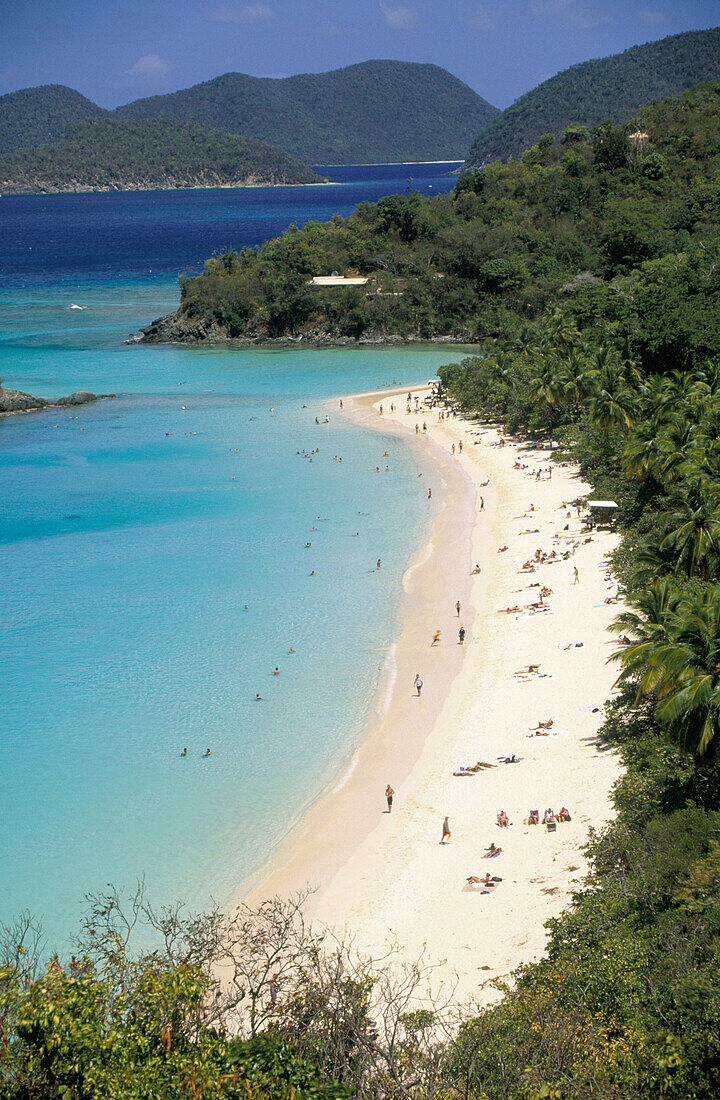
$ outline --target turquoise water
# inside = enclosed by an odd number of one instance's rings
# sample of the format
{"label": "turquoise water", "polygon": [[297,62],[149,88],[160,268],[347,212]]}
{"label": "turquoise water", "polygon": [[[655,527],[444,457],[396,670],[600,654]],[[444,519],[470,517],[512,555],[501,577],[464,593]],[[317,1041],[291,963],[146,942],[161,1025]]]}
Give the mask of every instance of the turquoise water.
{"label": "turquoise water", "polygon": [[26,909],[42,919],[50,942],[66,946],[87,892],[144,878],[154,901],[225,902],[352,756],[394,631],[402,573],[428,525],[427,474],[404,442],[358,429],[339,414],[337,398],[343,393],[426,380],[454,353],[436,348],[364,350],[211,350],[122,346],[124,335],[176,303],[169,277],[144,282],[128,270],[111,279],[77,268],[74,283],[66,272],[43,282],[22,272],[0,290],[0,373],[7,384],[50,396],[83,387],[122,395],[112,401],[0,420],[0,477],[2,481],[0,663],[3,670],[0,764],[3,779],[0,920]]}

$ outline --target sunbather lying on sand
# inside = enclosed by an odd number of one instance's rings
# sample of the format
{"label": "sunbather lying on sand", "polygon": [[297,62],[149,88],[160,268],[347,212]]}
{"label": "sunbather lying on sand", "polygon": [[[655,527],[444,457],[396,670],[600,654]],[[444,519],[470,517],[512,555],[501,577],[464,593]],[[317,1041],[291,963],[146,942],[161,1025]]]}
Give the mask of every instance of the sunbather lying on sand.
{"label": "sunbather lying on sand", "polygon": [[508,545],[501,546],[503,547],[498,548],[498,553],[507,551],[509,549]]}
{"label": "sunbather lying on sand", "polygon": [[491,877],[489,872],[484,876],[480,877],[476,876],[470,876],[465,880],[469,883],[476,884],[481,884],[487,887],[494,887],[498,882],[503,881],[499,878],[495,877]]}
{"label": "sunbather lying on sand", "polygon": [[500,855],[502,852],[502,848],[491,844],[490,848],[486,849],[484,854],[482,858],[493,858]]}
{"label": "sunbather lying on sand", "polygon": [[502,614],[509,614],[520,613],[522,609],[516,605],[512,607],[508,607],[504,609],[499,609],[497,613]]}
{"label": "sunbather lying on sand", "polygon": [[544,721],[539,720],[535,726],[530,728],[531,730],[538,729],[550,729],[553,725],[554,721],[551,717],[551,719]]}

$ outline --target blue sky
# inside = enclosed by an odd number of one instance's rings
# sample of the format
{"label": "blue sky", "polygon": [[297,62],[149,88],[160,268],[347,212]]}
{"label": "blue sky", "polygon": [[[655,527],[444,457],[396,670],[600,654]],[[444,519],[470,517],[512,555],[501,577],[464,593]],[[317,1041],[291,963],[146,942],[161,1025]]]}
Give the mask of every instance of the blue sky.
{"label": "blue sky", "polygon": [[0,93],[44,83],[68,84],[107,108],[138,97],[171,91],[233,70],[266,77],[323,71],[375,57],[438,63],[501,109],[555,72],[588,58],[599,57],[683,31],[720,25],[720,0],[172,0],[0,0]]}

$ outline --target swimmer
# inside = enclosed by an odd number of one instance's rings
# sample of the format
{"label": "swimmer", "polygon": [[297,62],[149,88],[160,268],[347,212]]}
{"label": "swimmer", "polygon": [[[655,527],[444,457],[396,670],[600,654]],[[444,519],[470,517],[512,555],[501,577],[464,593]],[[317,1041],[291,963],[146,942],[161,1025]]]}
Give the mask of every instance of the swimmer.
{"label": "swimmer", "polygon": [[262,701],[262,698],[259,693],[257,694],[256,694],[254,702],[255,701]]}
{"label": "swimmer", "polygon": [[273,673],[275,675],[279,675],[280,673],[279,667],[276,666]]}
{"label": "swimmer", "polygon": [[205,757],[209,757],[211,754],[210,748],[207,748],[204,754],[202,755]]}
{"label": "swimmer", "polygon": [[181,755],[182,757],[186,757],[188,753],[187,747],[185,747],[182,751]]}
{"label": "swimmer", "polygon": [[381,560],[382,559],[378,558],[376,564],[376,570],[379,571],[380,571],[381,567]]}

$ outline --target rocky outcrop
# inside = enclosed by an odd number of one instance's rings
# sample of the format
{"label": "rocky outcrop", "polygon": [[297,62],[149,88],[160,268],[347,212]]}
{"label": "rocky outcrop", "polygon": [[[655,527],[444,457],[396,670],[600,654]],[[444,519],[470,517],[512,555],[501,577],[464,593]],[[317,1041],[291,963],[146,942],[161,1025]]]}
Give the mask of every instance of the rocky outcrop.
{"label": "rocky outcrop", "polygon": [[225,327],[215,318],[190,318],[179,309],[172,313],[157,319],[137,334],[133,334],[125,343],[171,343],[212,345],[218,344],[242,347],[267,345],[282,346],[339,347],[420,344],[463,344],[476,342],[477,338],[468,332],[429,338],[415,334],[403,335],[367,329],[360,337],[338,334],[319,327],[307,327],[297,334],[271,337],[264,333],[241,337],[231,337]]}
{"label": "rocky outcrop", "polygon": [[72,407],[90,403],[102,398],[107,398],[115,396],[111,394],[96,395],[88,391],[78,391],[54,401],[29,395],[21,391],[0,387],[0,414],[8,414],[38,410],[50,407]]}

